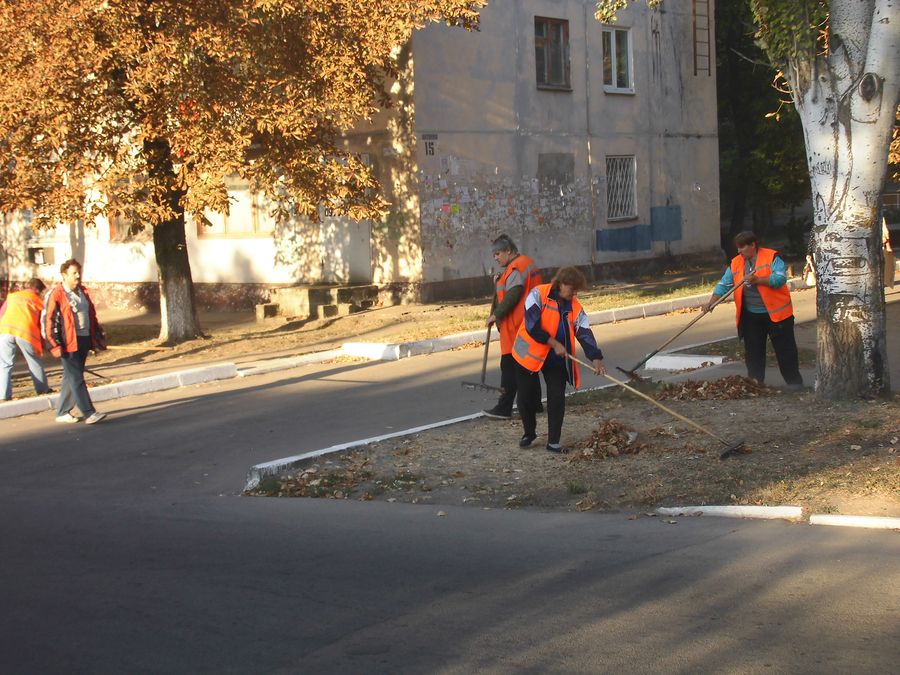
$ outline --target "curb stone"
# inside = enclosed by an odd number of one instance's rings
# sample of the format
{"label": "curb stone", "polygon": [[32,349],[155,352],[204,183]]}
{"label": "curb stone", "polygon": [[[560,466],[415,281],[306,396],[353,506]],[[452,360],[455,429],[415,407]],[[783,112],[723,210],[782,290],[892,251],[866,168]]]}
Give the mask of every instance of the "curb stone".
{"label": "curb stone", "polygon": [[273,460],[255,465],[250,468],[245,484],[244,491],[251,490],[258,486],[263,479],[267,477],[281,474],[297,466],[306,460],[349,449],[421,432],[485,416],[483,412],[478,412],[472,414],[441,421],[434,423],[364,439],[353,441],[293,456]]}
{"label": "curb stone", "polygon": [[900,517],[886,517],[818,514],[812,514],[809,519],[810,524],[819,525],[880,529],[900,530]]}
{"label": "curb stone", "polygon": [[775,519],[781,519],[796,521],[802,519],[802,508],[797,506],[764,506],[742,505],[712,505],[708,506],[660,507],[655,510],[659,515],[684,516],[699,516],[703,515],[738,518]]}

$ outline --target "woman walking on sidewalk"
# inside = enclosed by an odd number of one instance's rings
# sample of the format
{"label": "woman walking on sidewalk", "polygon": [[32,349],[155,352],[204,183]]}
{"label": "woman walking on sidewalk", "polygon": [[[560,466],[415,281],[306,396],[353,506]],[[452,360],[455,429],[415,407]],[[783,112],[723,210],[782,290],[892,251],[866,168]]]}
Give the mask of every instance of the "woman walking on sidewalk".
{"label": "woman walking on sidewalk", "polygon": [[575,340],[580,343],[587,359],[591,361],[596,375],[607,374],[602,353],[595,340],[587,316],[575,294],[586,286],[585,276],[575,267],[565,267],[558,270],[551,283],[537,286],[526,296],[523,322],[519,329],[513,348],[513,355],[517,363],[517,403],[523,424],[523,435],[519,443],[520,447],[529,447],[536,437],[536,416],[534,391],[540,387],[537,373],[543,373],[547,391],[548,437],[547,450],[558,453],[567,452],[560,444],[561,433],[565,410],[565,391],[567,382],[577,388],[580,383],[578,365],[566,356],[575,354]]}
{"label": "woman walking on sidewalk", "polygon": [[95,307],[86,290],[81,285],[81,263],[75,259],[69,259],[61,265],[62,282],[54,287],[47,295],[43,329],[53,355],[62,358],[63,377],[60,389],[56,421],[62,423],[74,423],[82,420],[71,412],[76,405],[82,413],[87,424],[92,424],[102,421],[107,415],[96,411],[91,400],[84,378],[85,361],[90,350],[106,350],[105,335],[96,315]]}

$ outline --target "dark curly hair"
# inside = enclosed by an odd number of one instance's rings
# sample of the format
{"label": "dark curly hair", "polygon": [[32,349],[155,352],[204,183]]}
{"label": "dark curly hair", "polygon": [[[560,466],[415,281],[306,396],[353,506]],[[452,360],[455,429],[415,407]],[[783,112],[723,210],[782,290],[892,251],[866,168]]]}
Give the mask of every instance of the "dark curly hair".
{"label": "dark curly hair", "polygon": [[555,274],[551,282],[553,288],[558,289],[560,284],[565,284],[574,288],[575,293],[586,287],[586,279],[583,273],[577,267],[562,267]]}

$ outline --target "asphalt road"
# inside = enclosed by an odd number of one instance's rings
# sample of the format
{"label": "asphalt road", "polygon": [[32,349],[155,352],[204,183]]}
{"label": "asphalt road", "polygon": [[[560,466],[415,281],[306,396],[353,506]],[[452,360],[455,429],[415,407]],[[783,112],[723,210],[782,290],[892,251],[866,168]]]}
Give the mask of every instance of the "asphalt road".
{"label": "asphalt road", "polygon": [[[480,350],[465,350],[387,363],[323,365],[106,402],[110,420],[98,426],[55,425],[49,413],[0,422],[0,607],[0,673],[510,672],[891,672],[900,660],[900,539],[895,533],[708,518],[628,520],[625,514],[576,514],[448,508],[400,504],[240,498],[246,469],[259,462],[473,412],[492,401],[458,385],[480,372]],[[690,320],[679,316],[628,322],[596,330],[610,365],[631,365]],[[733,313],[724,307],[696,325],[684,344],[733,334]],[[799,293],[798,315],[811,311]]]}

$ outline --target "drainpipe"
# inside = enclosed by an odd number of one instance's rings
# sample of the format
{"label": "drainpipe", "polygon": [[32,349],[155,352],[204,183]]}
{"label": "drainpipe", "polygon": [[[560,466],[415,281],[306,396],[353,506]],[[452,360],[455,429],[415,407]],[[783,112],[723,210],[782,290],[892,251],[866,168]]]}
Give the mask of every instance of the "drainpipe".
{"label": "drainpipe", "polygon": [[586,140],[587,154],[587,177],[589,192],[591,220],[590,232],[592,236],[590,242],[592,278],[594,274],[593,266],[596,262],[596,240],[595,229],[597,225],[597,213],[594,189],[592,154],[590,90],[590,51],[588,22],[593,19],[593,14],[588,14],[588,4],[584,3],[583,8],[584,19],[583,24],[584,29],[585,79]]}

